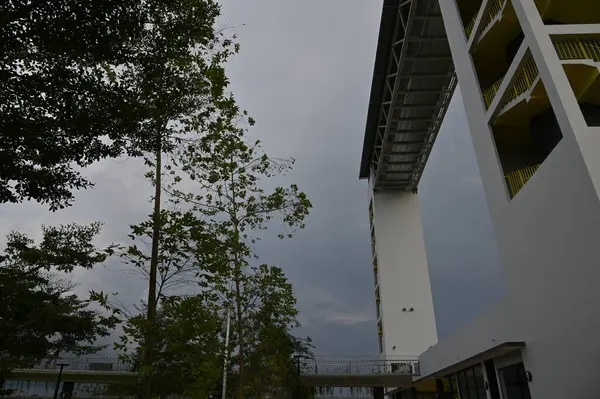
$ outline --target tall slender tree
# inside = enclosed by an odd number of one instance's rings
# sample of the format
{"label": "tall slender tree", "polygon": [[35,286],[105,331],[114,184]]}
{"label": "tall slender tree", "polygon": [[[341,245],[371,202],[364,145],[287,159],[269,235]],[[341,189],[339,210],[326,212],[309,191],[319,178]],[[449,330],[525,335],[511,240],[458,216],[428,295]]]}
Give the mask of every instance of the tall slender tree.
{"label": "tall slender tree", "polygon": [[[215,121],[221,113],[230,114],[233,103],[224,95],[228,83],[223,64],[239,47],[214,27],[221,10],[215,0],[130,0],[122,2],[69,0],[58,2],[15,0],[0,5],[0,110],[0,202],[17,202],[28,199],[49,203],[52,210],[69,205],[73,198],[72,190],[92,186],[74,166],[86,166],[99,159],[121,155],[144,156],[152,170],[149,174],[155,187],[152,220],[152,244],[149,265],[149,287],[143,363],[146,369],[152,367],[157,296],[156,287],[160,253],[161,201],[165,156],[177,145],[190,140],[192,135]],[[143,398],[150,398],[151,383],[148,379],[144,385]]]}
{"label": "tall slender tree", "polygon": [[[229,56],[237,51],[237,46],[230,40],[225,38],[224,33],[215,29],[216,20],[220,13],[220,6],[213,0],[187,0],[173,2],[143,3],[147,10],[142,38],[133,46],[134,62],[130,64],[125,63],[109,70],[111,79],[136,90],[137,100],[144,112],[142,125],[146,134],[135,143],[134,149],[145,156],[146,162],[152,170],[147,174],[154,186],[151,249],[149,264],[149,280],[143,365],[144,370],[151,369],[153,362],[154,338],[154,322],[156,314],[157,294],[156,290],[160,248],[163,172],[170,166],[164,162],[164,155],[170,153],[176,145],[191,141],[196,132],[202,133],[201,127],[217,116],[229,103],[222,101],[227,83],[223,64]],[[142,397],[148,399],[151,394],[151,382],[148,377]]]}
{"label": "tall slender tree", "polygon": [[244,286],[246,278],[252,273],[251,263],[255,257],[253,244],[260,240],[272,221],[279,218],[286,227],[286,234],[278,233],[279,238],[291,237],[294,228],[304,228],[304,220],[311,206],[310,199],[294,184],[287,187],[278,186],[271,190],[266,190],[264,180],[290,170],[295,161],[269,158],[262,150],[259,141],[247,142],[245,124],[253,125],[254,121],[244,112],[240,111],[230,98],[231,105],[206,127],[206,133],[192,145],[183,146],[178,157],[181,169],[193,183],[192,192],[174,188],[168,190],[174,201],[184,201],[206,221],[206,225],[222,243],[220,249],[226,258],[229,267],[221,275],[224,279],[223,287],[231,287],[228,297],[234,314],[237,334],[237,360],[239,371],[239,379],[237,395],[241,399],[245,397],[247,339],[244,326]]}

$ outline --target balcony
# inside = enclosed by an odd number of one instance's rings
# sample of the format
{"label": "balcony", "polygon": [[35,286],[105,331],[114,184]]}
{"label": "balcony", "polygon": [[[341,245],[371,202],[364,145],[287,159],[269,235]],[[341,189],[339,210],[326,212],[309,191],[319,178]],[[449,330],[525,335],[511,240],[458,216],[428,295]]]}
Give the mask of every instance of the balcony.
{"label": "balcony", "polygon": [[[536,65],[531,55],[528,55],[520,73],[514,85],[509,89],[509,93],[506,102],[510,102],[529,90],[533,85],[539,73]],[[487,109],[488,109],[498,92],[504,78],[504,77],[495,82],[494,84],[483,92],[484,101]]]}
{"label": "balcony", "polygon": [[511,198],[515,197],[516,195],[533,175],[539,167],[541,165],[532,165],[532,166],[514,171],[509,173],[505,176],[509,190]]}
{"label": "balcony", "polygon": [[[584,97],[589,90],[593,87],[598,75],[600,65],[593,65],[600,63],[600,39],[557,39],[553,41],[559,59],[564,62],[565,71],[578,99]],[[532,117],[547,104],[548,100],[539,78],[539,71],[531,55],[528,52],[515,82],[508,90],[508,94],[500,105],[500,115],[505,113],[518,104],[529,107],[530,111],[523,114],[520,109],[518,115]],[[486,109],[490,107],[499,90],[504,77],[497,81],[482,93]],[[527,97],[527,102],[521,101]],[[529,101],[534,98],[537,101]],[[583,61],[578,63],[572,61]],[[587,65],[584,61],[588,61]]]}
{"label": "balcony", "polygon": [[[483,35],[488,29],[493,21],[494,21],[500,17],[508,1],[509,0],[491,0],[491,3],[486,12],[481,24],[482,28],[480,31]],[[466,33],[468,39],[470,39],[477,19],[477,15],[475,15],[465,29]]]}
{"label": "balcony", "polygon": [[583,60],[588,59],[596,62],[600,62],[600,39],[558,39],[553,42],[558,55],[561,60]]}

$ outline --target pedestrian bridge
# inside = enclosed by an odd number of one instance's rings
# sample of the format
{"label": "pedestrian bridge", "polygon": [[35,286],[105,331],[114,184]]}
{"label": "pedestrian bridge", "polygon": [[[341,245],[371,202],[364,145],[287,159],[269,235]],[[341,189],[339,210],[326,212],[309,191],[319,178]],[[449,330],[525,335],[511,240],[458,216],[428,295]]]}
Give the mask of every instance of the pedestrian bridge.
{"label": "pedestrian bridge", "polygon": [[14,381],[32,381],[55,382],[60,372],[60,364],[64,364],[61,376],[62,381],[92,383],[119,383],[136,382],[138,378],[139,373],[136,366],[131,363],[122,360],[116,356],[110,356],[106,357],[62,357],[45,359],[39,363],[30,368],[13,370],[8,379]]}
{"label": "pedestrian bridge", "polygon": [[[419,365],[416,357],[397,356],[393,357],[347,356],[316,356],[311,358],[297,358],[300,385],[307,387],[409,387],[413,385],[413,377],[419,376]],[[60,372],[60,364],[64,364],[61,381],[89,383],[127,383],[136,382],[140,375],[137,365],[122,360],[115,356],[108,357],[65,357],[45,359],[31,368],[14,370],[8,379],[15,381],[43,381],[52,382],[56,381]]]}
{"label": "pedestrian bridge", "polygon": [[369,357],[365,356],[339,357],[318,356],[310,359],[299,359],[299,384],[308,387],[409,387],[413,386],[413,378],[420,375],[417,357],[396,356],[388,357]]}

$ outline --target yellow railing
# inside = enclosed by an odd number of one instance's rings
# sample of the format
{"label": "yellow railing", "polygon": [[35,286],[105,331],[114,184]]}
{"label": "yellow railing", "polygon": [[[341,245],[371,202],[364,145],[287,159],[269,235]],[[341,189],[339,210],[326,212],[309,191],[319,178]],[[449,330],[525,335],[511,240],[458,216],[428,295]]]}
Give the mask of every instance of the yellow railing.
{"label": "yellow railing", "polygon": [[477,15],[470,21],[465,30],[467,38],[468,39],[469,39],[474,27],[476,21]]}
{"label": "yellow railing", "polygon": [[[531,56],[529,56],[522,69],[514,85],[511,89],[508,89],[509,93],[506,102],[507,103],[515,99],[520,95],[526,92],[532,85],[539,74],[537,67]],[[498,80],[483,92],[484,101],[487,109],[491,104],[499,90],[504,78],[504,77]]]}
{"label": "yellow railing", "polygon": [[492,0],[492,3],[491,3],[487,13],[486,16],[482,22],[484,29],[488,26],[497,15],[502,12],[508,0]]}
{"label": "yellow railing", "polygon": [[484,91],[483,94],[486,107],[486,110],[490,106],[498,91],[503,80],[504,79],[500,79],[497,81]]}
{"label": "yellow railing", "polygon": [[374,258],[377,254],[376,249],[376,241],[374,229],[372,229],[371,234],[371,241],[372,251],[372,255]]}
{"label": "yellow railing", "polygon": [[566,40],[555,40],[554,45],[558,55],[561,60],[590,59],[596,62],[600,62],[600,39],[568,39]]}
{"label": "yellow railing", "polygon": [[[553,42],[558,55],[561,60],[572,60],[589,59],[600,63],[600,39],[569,39],[567,40],[558,40]],[[513,100],[530,89],[539,74],[538,68],[530,54],[523,67],[521,72],[509,94],[506,100],[507,103]],[[485,104],[489,107],[498,90],[502,80],[500,80],[493,85],[484,92]]]}
{"label": "yellow railing", "polygon": [[[492,3],[489,8],[487,13],[482,21],[483,29],[487,28],[487,27],[491,22],[503,9],[508,0],[492,0]],[[467,38],[470,38],[472,32],[477,18],[476,14],[465,29]]]}
{"label": "yellow railing", "polygon": [[373,270],[374,274],[375,286],[377,287],[379,283],[378,274],[378,268],[377,257],[375,256],[373,260]]}
{"label": "yellow railing", "polygon": [[528,91],[532,86],[539,74],[538,68],[537,67],[532,56],[528,54],[527,59],[524,63],[521,71],[515,83],[506,100],[506,102],[512,101],[522,94]]}
{"label": "yellow railing", "polygon": [[514,171],[509,173],[505,176],[506,178],[511,196],[511,198],[515,196],[533,175],[540,165],[538,164]]}

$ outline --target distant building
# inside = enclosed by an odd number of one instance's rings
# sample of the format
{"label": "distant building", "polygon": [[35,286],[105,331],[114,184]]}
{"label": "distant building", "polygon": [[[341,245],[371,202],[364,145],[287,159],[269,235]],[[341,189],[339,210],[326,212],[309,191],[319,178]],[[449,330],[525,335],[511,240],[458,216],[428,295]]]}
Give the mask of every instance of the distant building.
{"label": "distant building", "polygon": [[[436,387],[418,397],[458,397],[462,399],[579,398],[598,397],[596,385],[600,347],[596,342],[600,332],[598,317],[600,268],[600,0],[384,0],[382,17],[359,177],[369,180],[371,237],[380,352],[384,355],[419,355],[422,381],[436,381]],[[505,277],[506,296],[450,337],[438,343],[418,199],[418,183],[458,80]],[[396,397],[407,397],[413,393],[391,392]]]}

